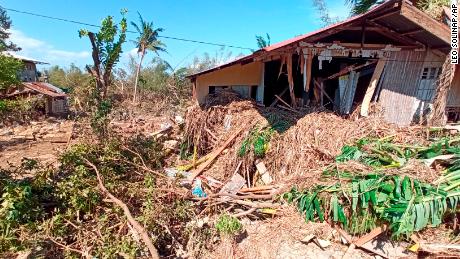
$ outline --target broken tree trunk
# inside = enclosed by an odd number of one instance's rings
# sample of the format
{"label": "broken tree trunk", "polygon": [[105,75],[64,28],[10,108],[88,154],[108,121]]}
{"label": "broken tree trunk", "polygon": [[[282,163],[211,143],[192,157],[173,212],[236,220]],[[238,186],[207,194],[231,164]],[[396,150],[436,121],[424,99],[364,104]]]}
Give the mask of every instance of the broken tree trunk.
{"label": "broken tree trunk", "polygon": [[437,82],[436,93],[433,102],[433,108],[430,114],[429,123],[430,126],[440,126],[445,125],[447,120],[445,111],[446,107],[448,94],[452,84],[453,76],[453,71],[454,67],[451,63],[450,57],[448,54],[442,67],[442,71]]}
{"label": "broken tree trunk", "polygon": [[385,58],[381,58],[377,63],[377,64],[374,71],[369,85],[366,91],[362,104],[360,114],[361,112],[361,116],[368,116],[368,114],[369,106],[380,78],[387,60]]}

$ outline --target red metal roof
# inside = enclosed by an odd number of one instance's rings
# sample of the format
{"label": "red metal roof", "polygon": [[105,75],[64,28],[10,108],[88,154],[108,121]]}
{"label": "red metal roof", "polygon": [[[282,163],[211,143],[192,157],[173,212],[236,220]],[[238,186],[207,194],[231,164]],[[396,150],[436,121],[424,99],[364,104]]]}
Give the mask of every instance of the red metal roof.
{"label": "red metal roof", "polygon": [[369,13],[385,7],[391,3],[394,3],[394,1],[388,1],[381,4],[371,9],[367,12],[363,14],[355,16],[341,22],[339,22],[312,32],[295,37],[263,48],[253,53],[235,60],[225,63],[216,67],[199,72],[188,76],[189,77],[194,77],[203,74],[207,73],[227,67],[245,60],[252,58],[257,54],[261,52],[269,52],[288,45],[308,38],[320,33],[343,25],[354,21]]}
{"label": "red metal roof", "polygon": [[370,10],[363,14],[357,15],[343,21],[327,26],[312,32],[295,37],[263,48],[263,50],[268,51],[272,51],[277,49],[288,45],[299,41],[304,40],[315,35],[326,31],[331,29],[336,28],[354,21],[370,13],[383,8],[391,4],[389,3],[394,3],[394,1],[386,1],[386,2],[376,6],[370,9]]}
{"label": "red metal roof", "polygon": [[[374,15],[372,14],[386,8],[390,8],[397,3],[401,4],[401,0],[390,0],[383,3],[372,8],[364,14],[354,16],[348,19],[338,23],[330,25],[315,31],[292,38],[272,45],[266,47],[246,56],[218,66],[213,68],[190,75],[187,77],[191,78],[230,66],[250,60],[260,54],[267,52],[273,51],[278,49],[300,41],[307,40],[312,37],[317,35],[334,29],[348,24],[356,21],[361,18],[365,16]],[[421,11],[420,10],[421,15],[428,16]],[[408,0],[402,0],[403,2]]]}
{"label": "red metal roof", "polygon": [[54,86],[50,88],[50,84],[39,82],[25,82],[21,84],[24,86],[24,87],[42,94],[52,97],[64,97],[68,96],[66,94],[62,92],[58,92]]}

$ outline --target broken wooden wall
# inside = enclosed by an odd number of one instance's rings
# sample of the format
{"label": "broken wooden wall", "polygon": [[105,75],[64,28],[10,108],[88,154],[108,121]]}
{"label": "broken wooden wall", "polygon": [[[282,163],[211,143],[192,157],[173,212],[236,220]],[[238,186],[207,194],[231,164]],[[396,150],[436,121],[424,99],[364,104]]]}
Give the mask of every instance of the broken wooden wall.
{"label": "broken wooden wall", "polygon": [[389,57],[381,78],[379,85],[380,93],[379,102],[384,110],[384,116],[387,121],[402,125],[409,125],[412,121],[415,113],[414,104],[416,101],[416,92],[419,84],[424,61],[426,55],[426,51],[407,51],[404,50],[391,53]]}

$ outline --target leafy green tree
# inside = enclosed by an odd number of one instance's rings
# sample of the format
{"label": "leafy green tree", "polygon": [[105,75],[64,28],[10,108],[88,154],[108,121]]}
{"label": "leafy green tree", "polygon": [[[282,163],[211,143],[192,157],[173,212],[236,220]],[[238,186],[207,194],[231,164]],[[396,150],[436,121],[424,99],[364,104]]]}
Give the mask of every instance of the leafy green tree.
{"label": "leafy green tree", "polygon": [[19,60],[9,56],[0,54],[0,90],[2,90],[6,89],[12,85],[16,84],[20,82],[18,74],[21,69],[23,68],[23,63]]}
{"label": "leafy green tree", "polygon": [[352,9],[351,11],[353,15],[361,14],[366,12],[374,5],[383,3],[385,1],[379,0],[346,0],[347,3],[351,5]]}
{"label": "leafy green tree", "polygon": [[48,79],[50,83],[63,89],[70,94],[71,99],[76,109],[82,110],[86,110],[91,102],[92,95],[91,92],[94,84],[94,80],[90,74],[84,71],[78,67],[74,64],[71,64],[69,68],[65,69],[58,66],[54,66],[44,72],[48,75]]}
{"label": "leafy green tree", "polygon": [[261,49],[266,47],[270,45],[271,44],[270,40],[271,41],[270,37],[268,33],[266,33],[266,38],[264,38],[264,37],[260,35],[256,35],[256,39],[258,48]]}
{"label": "leafy green tree", "polygon": [[96,79],[96,89],[99,99],[103,100],[106,99],[108,90],[111,84],[112,71],[113,69],[119,61],[120,56],[122,52],[122,46],[126,39],[127,21],[124,15],[126,14],[126,10],[122,10],[123,17],[118,25],[114,22],[112,15],[107,17],[103,20],[99,33],[90,32],[86,30],[79,30],[79,36],[81,37],[88,36],[92,47],[93,66],[87,65],[86,67],[87,71]]}
{"label": "leafy green tree", "polygon": [[12,23],[10,18],[7,14],[6,10],[0,7],[0,52],[5,51],[17,51],[21,49],[13,43],[7,40],[11,34],[7,31],[10,29]]}
{"label": "leafy green tree", "polygon": [[96,88],[93,92],[95,102],[91,124],[94,131],[103,141],[108,134],[108,116],[111,111],[111,103],[108,97],[108,89],[112,84],[112,71],[118,62],[122,51],[122,46],[126,39],[127,21],[125,17],[127,10],[122,10],[122,18],[118,25],[114,21],[113,17],[109,16],[103,19],[99,33],[90,32],[86,30],[79,30],[80,37],[88,36],[92,47],[93,66],[86,65],[87,72],[92,75],[96,82]]}
{"label": "leafy green tree", "polygon": [[132,22],[131,23],[135,28],[139,35],[138,36],[135,42],[137,46],[139,56],[141,57],[137,66],[136,76],[134,84],[133,102],[136,102],[137,90],[139,78],[140,73],[143,60],[148,50],[152,51],[156,54],[161,51],[166,52],[165,45],[158,39],[159,33],[164,30],[161,28],[154,28],[153,22],[146,22],[138,12],[139,18],[139,24]]}
{"label": "leafy green tree", "polygon": [[67,85],[66,80],[66,71],[62,68],[56,65],[57,66],[53,66],[49,69],[45,71],[45,75],[46,73],[48,77],[48,81],[52,84],[59,87],[65,87],[63,86]]}

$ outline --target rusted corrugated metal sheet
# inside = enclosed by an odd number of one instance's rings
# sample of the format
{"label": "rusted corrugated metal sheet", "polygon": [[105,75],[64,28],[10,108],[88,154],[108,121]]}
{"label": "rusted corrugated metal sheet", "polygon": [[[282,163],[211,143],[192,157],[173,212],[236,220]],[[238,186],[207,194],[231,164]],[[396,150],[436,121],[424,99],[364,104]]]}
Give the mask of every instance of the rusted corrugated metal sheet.
{"label": "rusted corrugated metal sheet", "polygon": [[401,51],[392,53],[384,69],[380,83],[379,89],[381,89],[379,101],[384,110],[384,115],[386,120],[401,125],[407,125],[412,122],[415,110],[414,104],[416,103],[416,92],[420,81],[420,77],[426,52]]}
{"label": "rusted corrugated metal sheet", "polygon": [[35,91],[42,94],[52,97],[66,97],[67,95],[65,93],[57,91],[55,87],[51,85],[46,83],[36,82],[25,82],[21,84],[27,88]]}

